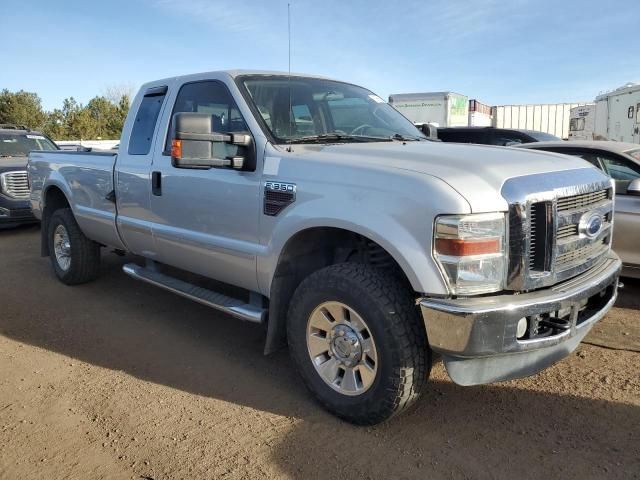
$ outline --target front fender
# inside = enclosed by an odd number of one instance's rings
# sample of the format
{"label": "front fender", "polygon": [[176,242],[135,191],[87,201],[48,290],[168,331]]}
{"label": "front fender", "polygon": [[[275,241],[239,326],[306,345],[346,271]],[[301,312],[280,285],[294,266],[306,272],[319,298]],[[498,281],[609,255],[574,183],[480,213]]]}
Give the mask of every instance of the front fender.
{"label": "front fender", "polygon": [[[297,201],[276,217],[263,217],[261,231],[266,247],[265,255],[258,257],[257,272],[260,289],[263,294],[269,296],[274,275],[281,255],[289,240],[302,231],[317,227],[333,227],[356,233],[376,242],[390,254],[402,269],[416,292],[444,295],[449,292],[431,255],[433,220],[440,213],[470,213],[470,206],[459,194],[443,181],[434,177],[413,172],[399,171],[392,174],[379,172],[368,170],[361,174],[371,179],[360,179],[357,185],[345,184],[345,180],[328,182],[299,179],[295,181],[297,188]],[[281,181],[291,181],[285,177]]]}

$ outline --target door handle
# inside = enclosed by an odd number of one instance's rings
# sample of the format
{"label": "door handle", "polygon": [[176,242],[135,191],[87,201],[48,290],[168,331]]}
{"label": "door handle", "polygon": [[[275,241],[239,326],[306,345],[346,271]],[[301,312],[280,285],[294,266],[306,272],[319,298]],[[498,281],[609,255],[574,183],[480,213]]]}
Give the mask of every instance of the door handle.
{"label": "door handle", "polygon": [[162,194],[162,177],[161,172],[157,171],[153,171],[155,172],[152,172],[152,194],[156,196],[161,196]]}

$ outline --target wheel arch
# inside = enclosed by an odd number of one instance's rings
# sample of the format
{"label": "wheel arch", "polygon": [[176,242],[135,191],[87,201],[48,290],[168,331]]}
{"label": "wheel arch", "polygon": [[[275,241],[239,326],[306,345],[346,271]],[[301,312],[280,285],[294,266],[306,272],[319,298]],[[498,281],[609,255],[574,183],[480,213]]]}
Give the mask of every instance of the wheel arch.
{"label": "wheel arch", "polygon": [[48,242],[47,238],[49,226],[49,222],[53,213],[57,210],[63,208],[72,208],[67,195],[59,185],[55,184],[50,184],[44,190],[42,196],[42,207],[41,230],[41,256],[46,257],[50,255]]}
{"label": "wheel arch", "polygon": [[407,264],[394,247],[389,248],[374,239],[375,235],[364,234],[355,229],[330,226],[312,226],[297,231],[287,239],[279,253],[269,289],[269,311],[265,349],[265,354],[272,353],[286,344],[286,319],[291,297],[302,280],[314,272],[331,265],[343,262],[355,262],[371,264],[396,276],[409,288],[415,291],[418,280],[412,269],[402,268]]}

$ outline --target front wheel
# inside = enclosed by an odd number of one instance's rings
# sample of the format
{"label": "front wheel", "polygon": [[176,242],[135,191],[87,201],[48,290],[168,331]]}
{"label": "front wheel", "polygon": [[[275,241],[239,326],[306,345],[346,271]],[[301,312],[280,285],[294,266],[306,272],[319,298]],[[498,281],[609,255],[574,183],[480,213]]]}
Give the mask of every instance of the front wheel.
{"label": "front wheel", "polygon": [[96,278],[99,274],[100,262],[100,245],[86,237],[80,229],[70,208],[54,211],[48,224],[48,231],[49,253],[53,269],[59,280],[68,285],[74,285],[88,282]]}
{"label": "front wheel", "polygon": [[356,424],[369,425],[379,423],[404,410],[416,400],[430,372],[431,356],[421,318],[411,291],[397,280],[367,265],[346,263],[327,267],[311,275],[300,284],[292,299],[288,317],[288,340],[291,353],[306,385],[326,409],[343,419]]}

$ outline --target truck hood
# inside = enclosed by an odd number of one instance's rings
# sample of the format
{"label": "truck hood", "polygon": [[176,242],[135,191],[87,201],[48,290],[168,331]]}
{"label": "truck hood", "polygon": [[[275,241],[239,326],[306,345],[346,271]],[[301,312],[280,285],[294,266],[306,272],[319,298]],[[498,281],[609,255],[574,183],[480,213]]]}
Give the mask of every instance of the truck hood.
{"label": "truck hood", "polygon": [[0,171],[10,170],[14,170],[22,168],[26,168],[27,164],[28,158],[27,156],[18,156],[14,157],[0,157]]}
{"label": "truck hood", "polygon": [[594,167],[580,158],[546,152],[535,151],[503,147],[435,142],[390,142],[382,143],[342,144],[336,145],[296,147],[294,152],[305,157],[309,154],[322,162],[341,163],[347,162],[354,165],[406,170],[437,177],[448,184],[459,193],[469,202],[472,212],[503,211],[508,209],[507,201],[500,194],[503,183],[510,178],[541,173]]}

